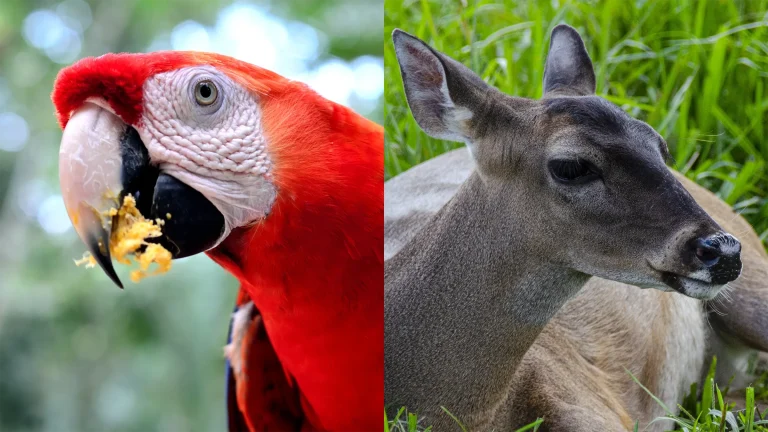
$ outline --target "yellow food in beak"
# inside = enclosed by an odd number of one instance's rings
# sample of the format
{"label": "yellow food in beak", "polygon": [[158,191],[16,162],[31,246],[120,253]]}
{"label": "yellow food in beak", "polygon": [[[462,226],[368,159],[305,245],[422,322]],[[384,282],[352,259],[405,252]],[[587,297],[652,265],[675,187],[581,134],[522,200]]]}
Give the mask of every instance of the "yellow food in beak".
{"label": "yellow food in beak", "polygon": [[[160,219],[154,220],[146,219],[136,207],[136,200],[130,195],[126,195],[119,209],[113,208],[108,211],[107,216],[112,216],[114,226],[112,230],[110,241],[110,251],[112,258],[121,263],[128,265],[132,264],[130,257],[132,254],[139,268],[131,272],[130,276],[132,281],[137,282],[148,276],[157,275],[167,272],[171,267],[172,253],[160,245],[146,240],[162,236],[161,229],[165,222]],[[97,263],[94,257],[88,251],[82,259],[74,261],[77,266],[85,264],[87,268],[95,267]],[[158,265],[150,273],[149,268],[154,263]]]}

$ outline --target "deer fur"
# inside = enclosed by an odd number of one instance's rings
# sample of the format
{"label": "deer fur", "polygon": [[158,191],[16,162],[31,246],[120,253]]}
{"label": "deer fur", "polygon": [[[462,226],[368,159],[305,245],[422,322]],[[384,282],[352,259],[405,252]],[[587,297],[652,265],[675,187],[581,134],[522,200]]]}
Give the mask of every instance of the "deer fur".
{"label": "deer fur", "polygon": [[[747,359],[757,350],[768,352],[768,256],[758,236],[746,221],[712,193],[679,174],[674,174],[698,202],[725,230],[737,234],[742,242],[743,273],[711,304],[677,294],[650,289],[632,289],[621,283],[593,277],[575,297],[567,302],[546,326],[523,358],[509,387],[523,390],[504,406],[510,423],[519,428],[540,416],[546,419],[540,430],[560,431],[631,430],[637,420],[641,430],[660,431],[671,428],[670,422],[656,422],[644,429],[654,419],[665,414],[662,408],[630,378],[628,371],[673,410],[687,392],[691,383],[698,381],[706,374],[712,354],[718,357],[718,382],[725,383],[735,374],[734,387],[747,385],[752,377],[746,373]],[[474,163],[467,150],[459,149],[437,157],[417,166],[385,183],[385,259],[391,258],[447,203],[474,169]]]}
{"label": "deer fur", "polygon": [[[403,223],[414,226],[421,215],[426,221],[385,265],[385,402],[390,410],[403,405],[426,416],[437,430],[449,430],[458,426],[438,412],[444,405],[471,430],[509,430],[521,417],[521,398],[533,402],[512,384],[528,350],[558,310],[582,288],[592,275],[632,284],[675,291],[701,299],[711,299],[740,272],[739,242],[722,228],[700,207],[665,165],[666,144],[650,126],[631,118],[604,99],[594,96],[594,72],[580,36],[572,28],[562,25],[553,29],[544,78],[545,98],[539,101],[510,97],[489,86],[467,68],[404,32],[396,31],[393,36],[409,105],[420,127],[434,137],[467,142],[475,168],[449,198],[431,213],[413,215]],[[699,253],[702,239],[716,239],[720,261],[710,261]],[[556,167],[564,160],[571,171],[559,171]],[[405,197],[405,202],[422,197],[417,193]],[[625,287],[625,291],[640,291],[634,287]]]}

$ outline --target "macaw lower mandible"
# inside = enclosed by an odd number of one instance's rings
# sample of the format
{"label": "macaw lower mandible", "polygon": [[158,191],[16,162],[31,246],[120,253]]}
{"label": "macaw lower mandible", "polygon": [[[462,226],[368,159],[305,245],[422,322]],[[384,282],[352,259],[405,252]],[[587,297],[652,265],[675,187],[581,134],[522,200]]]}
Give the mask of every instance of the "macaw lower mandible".
{"label": "macaw lower mandible", "polygon": [[167,217],[158,241],[177,258],[205,251],[216,262],[240,280],[239,307],[233,316],[232,339],[226,350],[231,366],[230,428],[252,430],[381,430],[383,395],[383,129],[345,107],[324,99],[305,85],[250,64],[221,55],[192,52],[161,52],[145,54],[111,54],[82,60],[59,72],[52,97],[63,133],[59,162],[62,196],[75,229],[107,274],[120,286],[110,260],[111,218],[103,216],[128,193],[136,198],[136,206],[148,219]]}

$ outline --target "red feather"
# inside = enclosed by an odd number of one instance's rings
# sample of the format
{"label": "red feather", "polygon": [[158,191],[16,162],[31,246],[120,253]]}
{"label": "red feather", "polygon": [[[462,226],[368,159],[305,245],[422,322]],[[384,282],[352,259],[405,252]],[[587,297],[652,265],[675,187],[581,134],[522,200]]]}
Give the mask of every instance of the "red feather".
{"label": "red feather", "polygon": [[104,99],[121,119],[130,125],[137,125],[143,108],[143,85],[148,78],[157,74],[195,65],[210,65],[218,68],[256,93],[265,94],[272,89],[278,90],[292,83],[283,77],[268,70],[226,56],[210,53],[175,51],[165,51],[145,54],[126,53],[115,54],[111,53],[98,57],[85,58],[60,71],[55,81],[52,97],[60,127],[65,127],[73,111],[80,107],[89,98],[94,97]]}
{"label": "red feather", "polygon": [[[237,413],[229,412],[230,416],[238,414],[246,425],[237,425],[239,432],[244,427],[251,431],[292,431],[299,430],[303,421],[298,388],[282,366],[267,336],[261,316],[248,297],[246,289],[241,288],[238,298],[239,311],[247,313],[246,321],[232,323],[240,327],[232,330],[233,340],[227,347],[234,387],[227,390],[234,393]],[[230,418],[230,431],[234,420]]]}
{"label": "red feather", "polygon": [[307,91],[265,106],[264,122],[275,163],[274,179],[280,189],[272,214],[254,227],[238,230],[209,255],[241,280],[248,280],[250,296],[261,311],[267,332],[277,354],[286,369],[295,379],[305,399],[304,408],[309,423],[322,430],[380,430],[383,401],[383,133],[380,127],[343,108]]}

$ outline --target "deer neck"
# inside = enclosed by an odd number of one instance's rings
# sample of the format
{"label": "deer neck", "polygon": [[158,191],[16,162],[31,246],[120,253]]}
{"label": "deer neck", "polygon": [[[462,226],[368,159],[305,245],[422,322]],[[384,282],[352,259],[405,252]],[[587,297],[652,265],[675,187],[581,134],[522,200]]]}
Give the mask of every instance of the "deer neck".
{"label": "deer neck", "polygon": [[469,425],[472,417],[482,418],[503,401],[517,365],[536,337],[561,306],[583,286],[588,276],[526,253],[526,245],[536,240],[526,238],[525,217],[520,214],[508,214],[492,198],[487,186],[475,172],[451,200],[402,251],[387,262],[385,268],[385,341],[386,395],[388,404],[405,404],[411,410],[432,410],[444,406]]}

